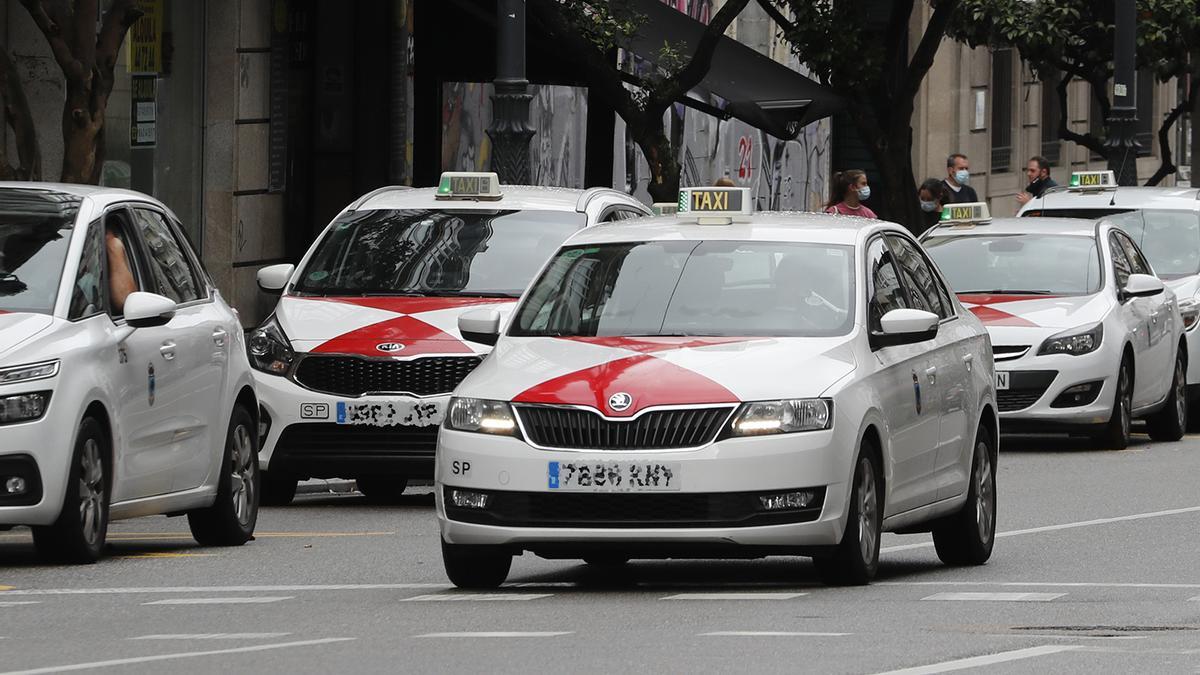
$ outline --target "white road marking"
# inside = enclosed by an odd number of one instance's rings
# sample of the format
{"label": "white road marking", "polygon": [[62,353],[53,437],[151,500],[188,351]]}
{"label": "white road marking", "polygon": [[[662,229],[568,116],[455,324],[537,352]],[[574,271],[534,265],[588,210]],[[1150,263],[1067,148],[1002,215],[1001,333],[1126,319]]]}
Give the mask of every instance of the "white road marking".
{"label": "white road marking", "polygon": [[154,634],[128,638],[128,640],[213,640],[236,639],[272,639],[284,637],[291,633],[227,633],[205,634]]}
{"label": "white road marking", "polygon": [[1048,602],[1064,596],[1067,593],[1016,593],[998,592],[994,593],[982,592],[942,592],[921,599],[925,601],[983,601],[1006,602]]}
{"label": "white road marking", "polygon": [[701,633],[698,636],[729,637],[839,637],[852,635],[852,633],[824,632],[794,632],[772,631],[717,631],[713,632]]}
{"label": "white road marking", "polygon": [[475,594],[437,594],[421,595],[403,599],[403,602],[418,601],[526,601],[552,597],[553,594],[540,594],[479,593]]}
{"label": "white road marking", "polygon": [[4,602],[0,602],[0,607],[10,607],[26,605],[40,604],[41,601],[6,601]]}
{"label": "white road marking", "polygon": [[684,593],[663,597],[662,600],[699,600],[703,601],[718,600],[789,600],[806,595],[806,593],[760,592],[739,593],[735,592],[716,592],[714,593]]}
{"label": "white road marking", "polygon": [[910,668],[888,671],[878,675],[929,675],[1003,663],[1076,650],[1078,647],[1067,645],[1047,645],[1042,646],[961,659]]}
{"label": "white road marking", "polygon": [[571,632],[539,632],[494,631],[490,632],[447,632],[423,634],[413,636],[416,638],[534,638],[555,637],[574,634]]}
{"label": "white road marking", "polygon": [[450,584],[418,583],[399,583],[397,584],[342,584],[308,585],[215,586],[141,587],[54,589],[22,589],[0,590],[0,598],[11,596],[66,595],[115,594],[215,593],[293,592],[310,591],[377,590],[452,589]]}
{"label": "white road marking", "polygon": [[[995,533],[995,538],[1000,538],[1070,529],[1121,522],[1133,521],[1187,513],[1200,512],[1200,506],[1188,507],[1114,517],[1067,523]],[[933,541],[919,543],[886,547],[881,549],[880,553],[887,553],[933,547]]]}
{"label": "white road marking", "polygon": [[49,673],[84,670],[187,658],[263,651],[334,643],[355,640],[353,637],[340,637],[281,643],[216,650],[165,654],[56,666],[0,673],[0,675],[41,675]]}
{"label": "white road marking", "polygon": [[237,604],[263,604],[277,602],[294,598],[294,596],[259,596],[257,597],[202,598],[174,598],[142,603],[142,605],[210,605]]}
{"label": "white road marking", "polygon": [[871,584],[882,586],[988,586],[1011,587],[1081,587],[1114,588],[1176,589],[1193,589],[1200,588],[1200,583],[1194,584],[1161,583],[1087,582],[1008,582],[986,581],[960,581],[898,582],[882,581]]}

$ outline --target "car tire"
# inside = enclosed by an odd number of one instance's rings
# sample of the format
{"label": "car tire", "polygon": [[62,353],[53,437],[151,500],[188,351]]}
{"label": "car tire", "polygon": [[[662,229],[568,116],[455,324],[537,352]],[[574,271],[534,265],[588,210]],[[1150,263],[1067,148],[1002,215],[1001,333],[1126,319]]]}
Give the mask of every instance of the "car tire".
{"label": "car tire", "polygon": [[1094,437],[1094,442],[1099,448],[1106,449],[1122,450],[1128,447],[1131,432],[1132,416],[1133,368],[1131,360],[1127,355],[1121,361],[1116,382],[1117,389],[1109,422],[1104,426],[1102,431]]}
{"label": "car tire", "polygon": [[41,557],[58,562],[84,564],[95,563],[102,555],[107,535],[110,487],[108,451],[109,439],[102,425],[91,416],[83,419],[78,429],[61,512],[54,525],[33,527],[33,537],[36,548]]}
{"label": "car tire", "polygon": [[505,581],[511,568],[513,556],[506,548],[497,546],[449,544],[443,540],[441,544],[444,567],[448,578],[456,587],[470,589],[490,589],[498,587]]}
{"label": "car tire", "polygon": [[842,586],[868,584],[877,572],[880,546],[882,519],[880,468],[876,463],[875,447],[864,441],[856,463],[849,503],[846,526],[840,543],[832,548],[829,554],[814,557],[813,561],[819,576],[826,584]]}
{"label": "car tire", "polygon": [[1188,421],[1188,402],[1186,376],[1187,368],[1186,353],[1180,348],[1175,360],[1171,385],[1171,391],[1163,408],[1147,419],[1148,434],[1153,441],[1173,442],[1180,440],[1185,434]]}
{"label": "car tire", "polygon": [[393,505],[399,503],[407,484],[407,478],[400,476],[381,476],[379,477],[361,477],[356,479],[356,485],[359,492],[363,494],[368,503],[378,505]]}
{"label": "car tire", "polygon": [[292,503],[297,490],[297,478],[271,471],[263,471],[260,476],[261,489],[260,496],[260,504],[270,506],[286,506]]}
{"label": "car tire", "polygon": [[239,546],[252,539],[257,519],[260,490],[260,474],[258,468],[258,438],[254,432],[256,425],[250,413],[244,407],[238,406],[233,410],[220,465],[216,499],[210,507],[187,512],[189,526],[195,540],[204,546]]}
{"label": "car tire", "polygon": [[993,463],[994,447],[990,432],[982,426],[977,433],[971,469],[970,482],[966,501],[960,511],[936,524],[932,531],[936,552],[942,563],[951,566],[964,566],[983,565],[990,557],[994,543],[996,523],[996,470]]}

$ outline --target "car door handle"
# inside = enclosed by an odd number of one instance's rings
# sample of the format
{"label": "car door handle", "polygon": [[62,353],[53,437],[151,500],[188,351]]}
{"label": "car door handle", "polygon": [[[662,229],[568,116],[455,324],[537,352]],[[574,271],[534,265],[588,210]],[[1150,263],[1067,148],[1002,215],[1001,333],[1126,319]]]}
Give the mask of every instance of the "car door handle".
{"label": "car door handle", "polygon": [[965,364],[968,371],[972,370],[974,358],[973,354],[968,353],[961,358]]}
{"label": "car door handle", "polygon": [[936,383],[937,367],[930,367],[924,370],[930,384]]}
{"label": "car door handle", "polygon": [[175,353],[176,343],[172,341],[164,342],[160,347],[160,354],[168,361],[175,359]]}
{"label": "car door handle", "polygon": [[216,328],[212,334],[213,342],[219,347],[224,348],[226,339],[228,332],[221,328]]}

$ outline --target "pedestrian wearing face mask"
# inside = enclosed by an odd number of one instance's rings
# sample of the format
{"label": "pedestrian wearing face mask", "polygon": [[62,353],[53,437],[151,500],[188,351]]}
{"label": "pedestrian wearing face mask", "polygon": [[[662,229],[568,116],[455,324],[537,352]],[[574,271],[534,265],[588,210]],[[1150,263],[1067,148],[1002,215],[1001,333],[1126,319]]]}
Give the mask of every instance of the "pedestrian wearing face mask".
{"label": "pedestrian wearing face mask", "polygon": [[1050,165],[1044,157],[1034,156],[1027,161],[1026,174],[1030,182],[1024,190],[1015,196],[1019,204],[1023,205],[1035,198],[1041,197],[1048,188],[1056,187],[1057,183],[1050,177]]}
{"label": "pedestrian wearing face mask", "polygon": [[922,231],[936,225],[940,220],[942,208],[948,201],[947,194],[948,190],[942,180],[935,178],[928,178],[920,186],[917,193],[922,213]]}
{"label": "pedestrian wearing face mask", "polygon": [[862,170],[853,169],[836,173],[831,180],[830,197],[825,209],[825,213],[859,216],[869,218],[877,218],[876,214],[868,207],[861,203],[870,197],[870,188],[866,175]]}
{"label": "pedestrian wearing face mask", "polygon": [[970,203],[979,201],[976,191],[968,185],[970,179],[970,175],[968,158],[959,152],[949,156],[947,160],[947,178],[943,181],[947,189],[948,203]]}

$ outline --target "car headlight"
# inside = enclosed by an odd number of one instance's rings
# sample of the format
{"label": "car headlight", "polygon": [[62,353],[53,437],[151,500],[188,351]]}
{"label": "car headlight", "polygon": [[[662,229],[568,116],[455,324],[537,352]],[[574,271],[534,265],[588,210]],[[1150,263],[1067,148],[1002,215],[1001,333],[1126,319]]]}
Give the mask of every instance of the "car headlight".
{"label": "car headlight", "polygon": [[828,399],[787,399],[774,401],[751,402],[743,404],[735,416],[730,433],[734,436],[749,436],[822,430],[830,427],[832,420],[832,401]]}
{"label": "car headlight", "polygon": [[47,409],[51,394],[49,391],[43,391],[0,397],[0,425],[31,421],[41,418]]}
{"label": "car headlight", "polygon": [[1178,307],[1182,317],[1184,330],[1191,331],[1200,321],[1200,300],[1195,297],[1181,299],[1178,303]]}
{"label": "car headlight", "polygon": [[58,374],[60,363],[57,359],[55,360],[0,369],[0,385],[50,378]]}
{"label": "car headlight", "polygon": [[278,375],[286,375],[294,361],[295,353],[282,329],[279,325],[276,317],[272,316],[258,328],[253,331],[247,343],[247,350],[251,364],[255,369],[268,373]]}
{"label": "car headlight", "polygon": [[1077,355],[1087,354],[1096,350],[1101,344],[1103,332],[1103,325],[1098,323],[1092,326],[1080,329],[1076,328],[1051,336],[1044,341],[1038,351],[1038,355],[1060,354]]}
{"label": "car headlight", "polygon": [[514,436],[518,435],[515,416],[510,405],[506,402],[462,397],[456,397],[451,399],[445,421],[446,428],[452,430]]}

